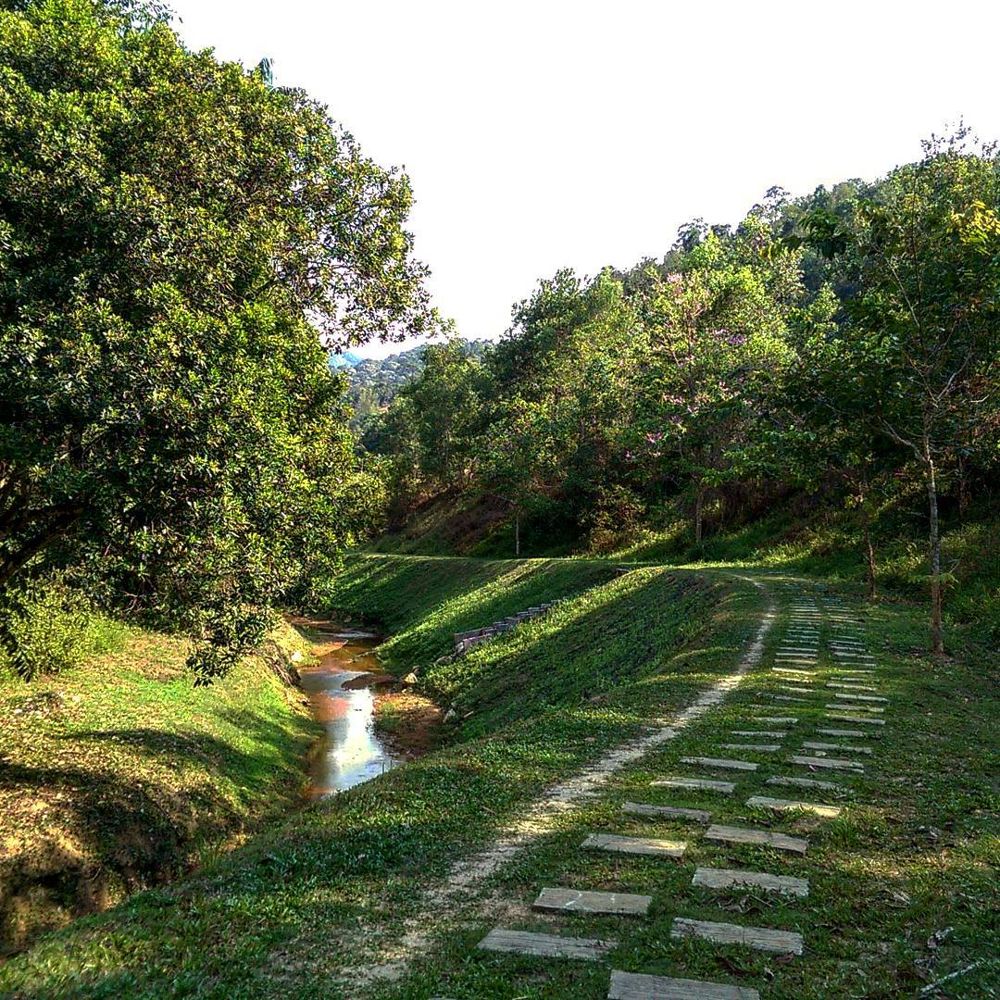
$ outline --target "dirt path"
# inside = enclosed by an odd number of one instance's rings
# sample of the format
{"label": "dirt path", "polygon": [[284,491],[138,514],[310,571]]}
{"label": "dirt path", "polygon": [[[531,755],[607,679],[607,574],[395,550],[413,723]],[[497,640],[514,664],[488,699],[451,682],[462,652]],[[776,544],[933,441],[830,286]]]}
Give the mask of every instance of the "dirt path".
{"label": "dirt path", "polygon": [[[506,828],[491,845],[469,858],[456,863],[442,883],[425,893],[419,913],[407,919],[405,931],[398,941],[380,948],[383,961],[349,968],[337,979],[347,996],[358,996],[377,983],[401,979],[411,962],[429,951],[437,931],[443,923],[459,920],[463,910],[476,900],[477,891],[483,882],[512,860],[527,847],[554,830],[558,819],[596,794],[616,772],[678,736],[685,727],[721,702],[761,660],[766,637],[775,619],[776,609],[773,598],[769,595],[768,604],[751,644],[734,671],[708,688],[689,706],[670,718],[651,720],[655,726],[644,736],[613,749],[578,774],[554,786],[528,807],[523,817]],[[738,577],[766,593],[767,589],[761,582],[748,577]]]}

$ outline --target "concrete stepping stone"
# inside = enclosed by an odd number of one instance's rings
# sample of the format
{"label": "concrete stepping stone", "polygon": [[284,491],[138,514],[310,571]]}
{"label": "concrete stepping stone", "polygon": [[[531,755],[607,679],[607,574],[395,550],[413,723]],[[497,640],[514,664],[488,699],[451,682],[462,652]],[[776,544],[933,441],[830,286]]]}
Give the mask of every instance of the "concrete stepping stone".
{"label": "concrete stepping stone", "polygon": [[789,762],[801,766],[815,767],[825,769],[854,771],[862,774],[865,768],[859,762],[849,759],[821,757],[802,755],[793,755],[788,758]]}
{"label": "concrete stepping stone", "polygon": [[809,704],[809,699],[790,695],[772,695],[775,701],[795,703],[805,704]]}
{"label": "concrete stepping stone", "polygon": [[820,750],[833,750],[837,751],[859,753],[869,755],[873,753],[872,748],[847,744],[840,744],[823,742],[805,741],[802,745],[803,749]]}
{"label": "concrete stepping stone", "polygon": [[831,681],[826,683],[826,688],[854,691],[868,691],[873,692],[878,690],[875,686],[857,683],[853,683],[846,681]]}
{"label": "concrete stepping stone", "polygon": [[809,896],[809,880],[793,877],[741,870],[719,869],[707,867],[697,867],[692,880],[692,886],[720,889],[750,887],[803,897]]}
{"label": "concrete stepping stone", "polygon": [[843,700],[858,701],[869,703],[888,703],[888,698],[875,695],[850,693],[845,691],[837,692],[836,698]]}
{"label": "concrete stepping stone", "polygon": [[850,722],[856,724],[863,724],[885,726],[885,719],[866,717],[854,715],[831,712],[825,713],[824,717],[833,720]]}
{"label": "concrete stepping stone", "polygon": [[681,858],[687,848],[687,842],[651,838],[622,836],[611,834],[589,834],[580,846],[586,849],[600,850],[615,853],[662,857]]}
{"label": "concrete stepping stone", "polygon": [[758,769],[759,764],[752,762],[728,759],[704,757],[689,757],[685,756],[680,758],[681,762],[689,764],[694,764],[712,768],[725,769],[754,771]]}
{"label": "concrete stepping stone", "polygon": [[831,791],[843,791],[842,786],[832,782],[821,780],[778,775],[767,779],[766,784],[774,786],[813,788],[821,789]]}
{"label": "concrete stepping stone", "polygon": [[720,744],[720,749],[731,750],[735,750],[764,753],[769,753],[778,751],[782,747],[778,744],[727,744]]}
{"label": "concrete stepping stone", "polygon": [[672,923],[671,937],[676,938],[694,937],[720,944],[736,944],[771,953],[801,955],[803,948],[803,940],[800,934],[793,932],[754,927],[750,927],[726,923],[694,920],[677,916]]}
{"label": "concrete stepping stone", "polygon": [[820,728],[815,731],[820,735],[840,737],[867,737],[872,738],[878,734],[867,733],[860,730],[842,729]]}
{"label": "concrete stepping stone", "polygon": [[672,777],[650,781],[652,787],[671,787],[718,792],[722,794],[731,794],[736,787],[734,783],[716,780],[680,777]]}
{"label": "concrete stepping stone", "polygon": [[824,706],[828,709],[838,711],[861,712],[875,713],[879,714],[884,713],[885,709],[881,707],[872,706],[867,704],[839,703],[828,703]]}
{"label": "concrete stepping stone", "polygon": [[561,958],[591,961],[599,961],[618,946],[615,940],[590,939],[494,928],[477,945],[478,949],[492,952],[509,953],[550,958]]}
{"label": "concrete stepping stone", "polygon": [[608,1000],[760,1000],[760,994],[756,989],[704,981],[612,971]]}
{"label": "concrete stepping stone", "polygon": [[729,843],[771,847],[776,849],[789,851],[794,853],[805,854],[808,846],[807,840],[768,830],[760,830],[718,825],[711,825],[704,835],[706,839]]}
{"label": "concrete stepping stone", "polygon": [[625,802],[622,806],[622,812],[631,815],[684,819],[707,823],[711,821],[711,813],[705,810],[680,807],[664,806],[630,802]]}
{"label": "concrete stepping stone", "polygon": [[778,799],[765,796],[753,796],[747,800],[746,805],[750,807],[770,809],[776,811],[793,811],[800,810],[810,812],[825,818],[834,818],[842,812],[842,807],[811,803],[795,800]]}
{"label": "concrete stepping stone", "polygon": [[778,690],[798,694],[814,694],[815,692],[811,688],[807,687],[791,685],[778,685]]}
{"label": "concrete stepping stone", "polygon": [[736,730],[730,732],[731,735],[745,737],[768,737],[783,738],[789,734],[784,731],[762,730]]}
{"label": "concrete stepping stone", "polygon": [[753,721],[788,724],[795,724],[799,721],[797,717],[755,716]]}
{"label": "concrete stepping stone", "polygon": [[625,893],[611,893],[595,891],[585,891],[557,888],[543,888],[531,907],[536,911],[564,913],[575,912],[589,914],[645,916],[652,901],[651,896]]}
{"label": "concrete stepping stone", "polygon": [[818,650],[816,646],[786,646],[778,649],[776,655],[780,656],[805,654],[809,656],[813,656],[817,654]]}
{"label": "concrete stepping stone", "polygon": [[770,669],[774,672],[784,675],[790,675],[796,678],[810,678],[815,676],[815,671],[798,668],[791,668],[775,666]]}

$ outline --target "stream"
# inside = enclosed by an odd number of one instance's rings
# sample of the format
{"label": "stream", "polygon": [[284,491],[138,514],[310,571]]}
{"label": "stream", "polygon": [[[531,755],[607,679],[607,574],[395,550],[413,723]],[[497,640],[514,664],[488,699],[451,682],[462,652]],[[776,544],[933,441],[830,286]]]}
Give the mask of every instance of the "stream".
{"label": "stream", "polygon": [[314,716],[324,729],[324,734],[310,755],[308,798],[315,799],[326,797],[378,776],[401,762],[378,736],[374,726],[375,691],[364,683],[385,674],[373,652],[378,640],[372,633],[344,629],[339,631],[323,631],[321,641],[323,651],[318,664],[300,669],[300,683],[310,702]]}

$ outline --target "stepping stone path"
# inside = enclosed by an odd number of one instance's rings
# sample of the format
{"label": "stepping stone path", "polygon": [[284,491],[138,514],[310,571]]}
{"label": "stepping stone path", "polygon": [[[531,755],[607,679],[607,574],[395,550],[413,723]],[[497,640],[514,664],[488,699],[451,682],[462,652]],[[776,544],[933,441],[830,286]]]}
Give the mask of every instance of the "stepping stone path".
{"label": "stepping stone path", "polygon": [[685,979],[613,971],[607,1000],[760,1000],[760,993],[752,988]]}
{"label": "stepping stone path", "polygon": [[535,910],[544,912],[597,914],[604,915],[626,915],[645,916],[652,901],[651,896],[623,893],[611,893],[573,890],[557,888],[544,888],[531,906]]}
{"label": "stepping stone path", "polygon": [[806,897],[809,891],[809,880],[787,876],[775,875],[768,873],[700,867],[695,870],[691,885],[716,889],[725,889],[746,887]]}
{"label": "stepping stone path", "polygon": [[598,961],[617,947],[617,941],[580,938],[494,928],[476,945],[480,950],[546,957]]}
{"label": "stepping stone path", "polygon": [[722,923],[694,920],[683,918],[674,918],[670,936],[675,938],[694,937],[722,944],[739,944],[758,950],[775,953],[801,955],[803,948],[803,939],[799,933]]}
{"label": "stepping stone path", "polygon": [[[804,599],[792,604],[787,629],[770,668],[780,682],[775,688],[790,694],[769,694],[775,702],[809,703],[807,696],[820,693],[837,700],[825,704],[824,718],[864,726],[883,726],[886,699],[874,684],[875,658],[864,647],[862,623],[828,598],[821,598],[824,607]],[[761,1000],[757,989],[739,985],[612,970],[608,1000]],[[702,835],[705,842],[734,846],[766,847],[802,856],[807,852],[808,840],[777,831],[713,824],[709,810],[625,801],[622,814],[651,820],[672,819],[709,824]],[[672,939],[692,938],[725,946],[735,945],[780,955],[802,955],[804,944],[802,934],[792,930],[674,917],[671,929]],[[478,943],[479,950],[584,961],[602,961],[618,944],[612,939],[575,937],[495,928]],[[544,887],[532,904],[535,910],[552,914],[581,913],[593,916],[647,916],[653,899],[650,895]],[[761,891],[805,899],[811,891],[808,880],[788,875],[701,865],[695,869],[690,885],[703,890]],[[864,766],[855,760],[829,754],[874,754],[871,746],[803,739],[800,753],[785,758],[795,766],[864,775]],[[683,859],[688,842],[593,832],[581,843],[583,848],[630,855]],[[747,807],[780,813],[804,811],[829,820],[841,814],[843,806],[753,794],[744,801]],[[732,795],[738,783],[697,776],[668,776],[649,782],[652,787]],[[842,797],[851,791],[833,780],[770,773],[765,785],[830,792]],[[679,759],[685,765],[753,773],[761,766],[753,761],[684,755]],[[782,750],[781,743],[719,743],[719,749],[769,754]],[[860,738],[880,735],[860,728],[831,728],[815,728],[817,736]],[[774,729],[732,729],[731,737],[784,739],[790,733]],[[754,714],[752,724],[793,725],[803,720],[789,715]],[[832,631],[826,647],[836,663],[826,667],[819,661],[819,644],[825,629]],[[820,690],[809,687],[809,678],[825,673]],[[751,710],[767,712],[769,705],[743,705]]]}
{"label": "stepping stone path", "polygon": [[622,836],[611,834],[590,834],[583,842],[581,846],[586,849],[593,849],[617,853],[677,858],[682,857],[687,847],[687,843],[682,841],[673,841],[651,838]]}

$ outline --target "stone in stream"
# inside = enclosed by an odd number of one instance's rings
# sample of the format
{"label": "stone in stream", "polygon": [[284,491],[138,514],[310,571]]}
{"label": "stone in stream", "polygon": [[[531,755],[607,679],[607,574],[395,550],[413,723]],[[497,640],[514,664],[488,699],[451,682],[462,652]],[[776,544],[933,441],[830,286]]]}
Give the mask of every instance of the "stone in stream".
{"label": "stone in stream", "polygon": [[833,782],[815,779],[811,779],[778,775],[770,778],[766,780],[766,784],[776,786],[813,788],[831,791],[843,791],[843,787]]}
{"label": "stone in stream", "polygon": [[706,839],[729,843],[765,846],[801,854],[805,854],[808,846],[807,840],[772,831],[741,828],[722,825],[711,825],[704,835]]}
{"label": "stone in stream", "polygon": [[826,769],[852,771],[863,774],[864,768],[859,762],[848,759],[820,757],[801,755],[793,755],[788,758],[789,762],[801,766],[814,767]]}
{"label": "stone in stream", "polygon": [[615,970],[611,975],[611,981],[607,1000],[760,1000],[759,992],[752,988],[695,980],[623,972]]}
{"label": "stone in stream", "polygon": [[777,799],[764,796],[751,796],[746,803],[747,807],[770,809],[776,811],[793,811],[800,810],[813,813],[824,818],[834,818],[841,813],[842,807],[791,800]]}
{"label": "stone in stream", "polygon": [[711,813],[705,810],[679,807],[653,805],[641,803],[626,802],[622,806],[622,810],[625,814],[654,817],[685,819],[699,822],[708,823],[711,819]]}
{"label": "stone in stream", "polygon": [[681,762],[688,764],[693,764],[712,768],[753,771],[757,770],[759,765],[756,763],[737,760],[703,757],[692,757],[684,756],[680,758]]}
{"label": "stone in stream", "polygon": [[885,726],[885,720],[878,718],[861,717],[854,715],[839,713],[829,712],[825,714],[825,718],[840,721],[845,721],[857,724],[877,725],[881,726]]}
{"label": "stone in stream", "polygon": [[803,948],[803,940],[800,933],[716,922],[702,921],[678,917],[673,922],[670,935],[675,938],[694,937],[720,944],[736,944],[772,953],[801,955]]}
{"label": "stone in stream", "polygon": [[677,858],[683,857],[688,843],[681,841],[671,841],[653,838],[631,837],[608,834],[589,834],[581,845],[585,849],[601,850],[616,853]]}
{"label": "stone in stream", "polygon": [[875,695],[850,693],[846,691],[839,691],[836,696],[838,699],[878,703],[888,703],[888,699],[884,697]]}
{"label": "stone in stream", "polygon": [[802,897],[808,896],[809,890],[808,880],[795,877],[748,871],[697,867],[691,885],[705,888],[722,889],[747,887],[756,888]]}
{"label": "stone in stream", "polygon": [[716,780],[679,777],[672,777],[650,781],[652,787],[671,787],[718,792],[722,794],[732,794],[735,788],[735,783]]}
{"label": "stone in stream", "polygon": [[803,749],[820,750],[833,750],[850,752],[870,755],[874,752],[870,747],[822,742],[804,741],[802,745]]}
{"label": "stone in stream", "polygon": [[543,957],[598,961],[618,946],[615,940],[579,938],[495,928],[482,939],[477,946],[480,950]]}
{"label": "stone in stream", "polygon": [[594,891],[585,891],[557,888],[543,888],[533,904],[533,909],[544,912],[575,913],[610,915],[624,915],[645,916],[652,901],[651,896],[623,893],[613,893]]}
{"label": "stone in stream", "polygon": [[730,731],[731,735],[743,737],[766,737],[783,738],[789,734],[785,731],[759,730],[752,730],[750,731],[740,730]]}

